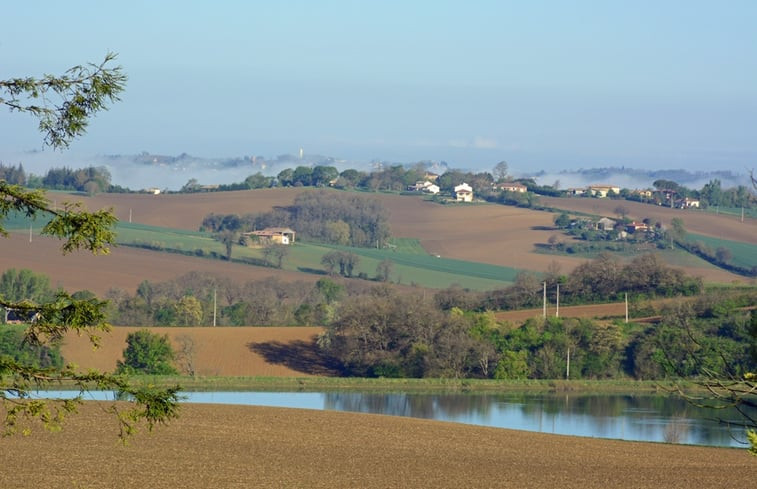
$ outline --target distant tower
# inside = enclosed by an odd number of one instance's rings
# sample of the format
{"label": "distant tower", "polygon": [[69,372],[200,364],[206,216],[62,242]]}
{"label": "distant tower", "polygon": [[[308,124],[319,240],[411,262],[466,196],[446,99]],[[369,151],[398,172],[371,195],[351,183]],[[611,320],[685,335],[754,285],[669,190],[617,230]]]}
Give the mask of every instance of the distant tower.
{"label": "distant tower", "polygon": [[302,160],[304,155],[304,151],[303,148],[300,147],[299,150],[299,159]]}

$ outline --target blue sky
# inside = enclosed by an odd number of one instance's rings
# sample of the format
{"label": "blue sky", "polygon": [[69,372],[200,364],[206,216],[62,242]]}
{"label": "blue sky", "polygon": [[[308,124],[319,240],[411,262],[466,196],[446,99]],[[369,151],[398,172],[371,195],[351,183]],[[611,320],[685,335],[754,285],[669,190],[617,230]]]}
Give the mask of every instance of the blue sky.
{"label": "blue sky", "polygon": [[[107,51],[114,51],[130,78],[121,102],[93,120],[87,135],[71,145],[71,154],[188,153],[206,157],[293,154],[302,146],[306,152],[367,161],[377,159],[397,161],[444,160],[456,167],[488,169],[504,158],[516,172],[602,166],[657,168],[722,169],[742,172],[757,165],[757,2],[750,1],[437,1],[184,1],[149,2],[42,1],[18,2],[4,9],[0,45],[0,78],[61,72],[73,65],[101,60]],[[40,148],[41,138],[31,117],[1,111],[0,116],[0,156]]]}

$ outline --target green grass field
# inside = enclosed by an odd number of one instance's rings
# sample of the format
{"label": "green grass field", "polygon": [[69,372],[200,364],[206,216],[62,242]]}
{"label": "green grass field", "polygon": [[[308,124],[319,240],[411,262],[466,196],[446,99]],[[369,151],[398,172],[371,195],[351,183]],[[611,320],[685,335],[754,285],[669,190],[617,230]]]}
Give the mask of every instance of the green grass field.
{"label": "green grass field", "polygon": [[[435,257],[427,253],[415,239],[391,239],[389,246],[383,250],[359,248],[337,247],[301,242],[291,247],[283,261],[282,269],[323,274],[324,268],[321,262],[323,255],[336,249],[352,252],[360,257],[360,261],[353,273],[371,279],[375,277],[378,264],[385,259],[392,260],[391,282],[434,288],[444,288],[454,285],[475,290],[489,290],[511,285],[518,271],[512,268]],[[144,247],[156,250],[173,251],[198,255],[226,255],[224,246],[212,238],[212,234],[126,223],[120,222],[117,227],[117,241],[120,245]],[[231,259],[256,263],[263,263],[264,257],[261,249],[242,246],[234,246]]]}
{"label": "green grass field", "polygon": [[736,265],[749,268],[757,265],[757,245],[738,241],[733,241],[694,234],[688,234],[687,239],[692,242],[696,242],[700,241],[709,247],[714,251],[721,247],[728,249],[732,255],[730,262]]}

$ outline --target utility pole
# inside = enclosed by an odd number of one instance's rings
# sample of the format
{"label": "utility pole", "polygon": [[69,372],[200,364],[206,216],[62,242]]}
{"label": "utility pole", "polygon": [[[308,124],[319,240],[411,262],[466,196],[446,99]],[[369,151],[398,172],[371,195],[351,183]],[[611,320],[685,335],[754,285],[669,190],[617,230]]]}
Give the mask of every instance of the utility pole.
{"label": "utility pole", "polygon": [[628,323],[629,319],[628,304],[628,295],[626,291],[625,296],[625,323]]}
{"label": "utility pole", "polygon": [[30,224],[29,237],[29,241],[31,244],[32,240],[32,224]]}
{"label": "utility pole", "polygon": [[216,322],[217,302],[217,290],[214,286],[213,305],[213,327],[216,327]]}
{"label": "utility pole", "polygon": [[557,283],[556,286],[557,287],[556,292],[556,310],[555,317],[559,317],[559,296],[560,292],[559,283]]}
{"label": "utility pole", "polygon": [[546,318],[546,282],[547,281],[543,282],[543,318]]}
{"label": "utility pole", "polygon": [[568,347],[567,352],[566,372],[566,379],[569,379],[570,367],[570,347]]}

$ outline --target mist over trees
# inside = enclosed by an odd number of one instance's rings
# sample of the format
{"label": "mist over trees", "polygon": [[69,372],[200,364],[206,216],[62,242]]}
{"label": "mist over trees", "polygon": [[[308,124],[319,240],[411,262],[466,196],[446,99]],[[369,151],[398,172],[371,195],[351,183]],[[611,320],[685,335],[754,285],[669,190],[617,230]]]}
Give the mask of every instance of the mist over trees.
{"label": "mist over trees", "polygon": [[11,184],[27,186],[31,188],[41,188],[85,192],[91,195],[103,192],[107,192],[112,189],[111,180],[111,175],[108,169],[104,166],[73,169],[66,167],[49,169],[46,174],[41,176],[27,175],[20,163],[17,167],[0,164],[0,178]]}

